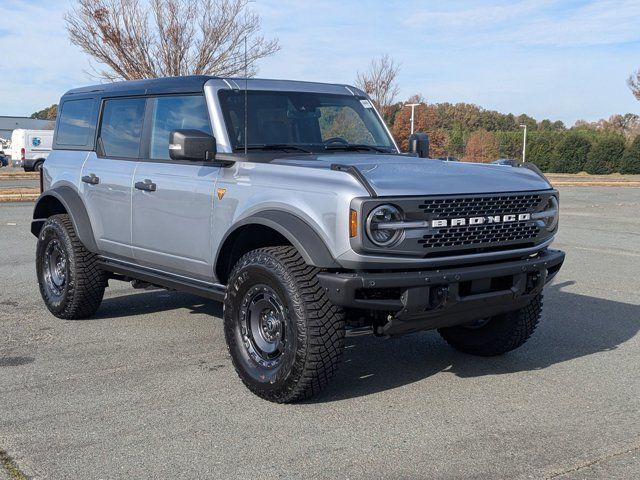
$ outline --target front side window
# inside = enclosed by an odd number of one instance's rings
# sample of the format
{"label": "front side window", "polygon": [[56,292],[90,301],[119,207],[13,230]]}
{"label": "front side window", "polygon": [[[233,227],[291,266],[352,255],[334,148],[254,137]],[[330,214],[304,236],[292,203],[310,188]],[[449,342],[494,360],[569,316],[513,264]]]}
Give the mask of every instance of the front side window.
{"label": "front side window", "polygon": [[66,146],[85,146],[89,144],[95,133],[95,121],[93,115],[94,99],[82,99],[80,100],[67,100],[62,104],[59,116],[56,135],[56,144]]}
{"label": "front side window", "polygon": [[177,96],[159,97],[152,99],[152,113],[153,118],[151,130],[150,159],[170,159],[169,152],[169,144],[171,130],[188,129],[198,130],[212,135],[206,103],[204,96]]}
{"label": "front side window", "polygon": [[[247,121],[247,145],[251,148],[280,145],[297,147],[316,152],[353,147],[391,152],[395,152],[395,145],[367,99],[349,95],[340,95],[309,92],[248,91],[246,101],[244,91],[220,90],[219,97],[233,149],[242,150],[245,140],[245,116]],[[245,101],[248,107],[245,115]]]}
{"label": "front side window", "polygon": [[121,98],[105,100],[100,131],[100,145],[104,154],[109,157],[130,158],[139,158],[140,144],[145,108],[145,98]]}

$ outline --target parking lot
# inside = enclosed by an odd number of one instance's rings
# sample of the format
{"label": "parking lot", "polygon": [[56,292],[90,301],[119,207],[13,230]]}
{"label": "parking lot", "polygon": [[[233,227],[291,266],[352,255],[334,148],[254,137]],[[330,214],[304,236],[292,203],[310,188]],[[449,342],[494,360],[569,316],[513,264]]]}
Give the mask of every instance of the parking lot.
{"label": "parking lot", "polygon": [[536,333],[524,347],[499,358],[476,358],[453,351],[433,331],[391,340],[363,337],[350,339],[338,376],[317,399],[293,405],[276,405],[260,400],[245,389],[234,372],[224,342],[220,304],[186,294],[157,290],[134,290],[127,284],[113,282],[95,319],[63,322],[49,314],[40,298],[34,272],[35,238],[28,232],[32,204],[0,204],[0,445],[12,474],[0,467],[0,478],[16,478],[16,469],[33,478],[71,479],[154,478],[324,478],[331,479],[488,478],[640,478],[640,214],[640,188],[577,187],[561,189],[561,231],[555,246],[568,252],[564,268],[547,290],[543,319]]}

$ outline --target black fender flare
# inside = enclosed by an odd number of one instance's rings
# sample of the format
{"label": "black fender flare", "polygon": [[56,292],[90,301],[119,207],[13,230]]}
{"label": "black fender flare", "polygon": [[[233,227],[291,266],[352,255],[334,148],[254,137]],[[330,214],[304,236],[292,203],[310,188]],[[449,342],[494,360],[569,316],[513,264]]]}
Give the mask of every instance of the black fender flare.
{"label": "black fender flare", "polygon": [[292,213],[278,210],[264,210],[244,218],[232,225],[221,241],[216,253],[215,266],[219,264],[221,253],[224,249],[227,240],[241,229],[249,225],[261,225],[273,229],[285,238],[296,248],[307,264],[321,268],[340,268],[326,244],[315,230],[304,220]]}
{"label": "black fender flare", "polygon": [[87,250],[97,254],[98,249],[89,217],[86,208],[77,191],[70,187],[63,185],[46,191],[40,195],[35,204],[31,226],[31,231],[33,235],[38,236],[42,227],[49,216],[62,212],[54,211],[52,213],[48,203],[52,198],[56,199],[64,208],[70,219],[74,227],[77,236]]}

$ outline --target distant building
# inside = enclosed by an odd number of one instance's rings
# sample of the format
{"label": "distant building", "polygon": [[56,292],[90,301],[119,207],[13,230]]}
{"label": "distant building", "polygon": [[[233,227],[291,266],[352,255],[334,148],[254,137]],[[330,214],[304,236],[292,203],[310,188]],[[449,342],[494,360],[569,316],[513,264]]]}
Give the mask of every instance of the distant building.
{"label": "distant building", "polygon": [[54,121],[33,119],[26,117],[0,116],[0,138],[10,140],[13,130],[20,128],[25,129],[53,129]]}

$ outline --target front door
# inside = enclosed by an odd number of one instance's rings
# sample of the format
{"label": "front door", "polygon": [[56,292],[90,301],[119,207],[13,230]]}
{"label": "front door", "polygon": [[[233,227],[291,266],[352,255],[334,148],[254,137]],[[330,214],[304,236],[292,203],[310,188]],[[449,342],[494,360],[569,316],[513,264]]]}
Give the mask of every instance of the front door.
{"label": "front door", "polygon": [[145,158],[138,165],[133,179],[132,212],[132,241],[134,258],[143,265],[166,272],[206,281],[212,281],[214,248],[212,242],[212,223],[215,187],[220,167],[211,165],[206,162],[172,161],[169,155],[169,136],[171,131],[177,129],[194,129],[212,133],[205,101],[203,95],[180,95],[149,98],[148,103],[148,146]]}
{"label": "front door", "polygon": [[97,244],[101,251],[108,256],[132,260],[131,239],[131,199],[132,181],[139,156],[145,109],[145,98],[118,98],[104,100],[98,139],[97,153],[91,152],[84,164],[81,177],[82,198],[84,198]]}

